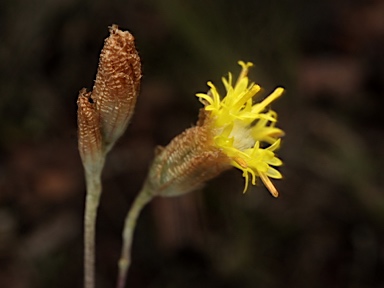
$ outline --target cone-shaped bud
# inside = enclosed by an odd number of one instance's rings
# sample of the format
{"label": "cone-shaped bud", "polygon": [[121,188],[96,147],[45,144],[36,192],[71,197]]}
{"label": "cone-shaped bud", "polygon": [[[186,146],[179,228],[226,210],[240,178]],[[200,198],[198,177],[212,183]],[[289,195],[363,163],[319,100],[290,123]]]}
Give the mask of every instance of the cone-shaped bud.
{"label": "cone-shaped bud", "polygon": [[196,126],[188,129],[176,137],[165,147],[158,148],[156,155],[148,176],[147,183],[155,195],[164,196],[177,196],[194,190],[200,187],[207,181],[215,177],[222,172],[231,168],[230,159],[224,154],[213,146],[213,140],[207,130],[207,126],[201,125],[203,121]]}
{"label": "cone-shaped bud", "polygon": [[83,89],[79,92],[79,96],[77,101],[78,109],[78,147],[85,171],[90,174],[101,170],[104,162],[104,156],[102,140],[100,132],[100,118],[98,113],[95,109],[95,105],[90,97],[91,93],[87,93],[85,89]]}
{"label": "cone-shaped bud", "polygon": [[140,58],[134,44],[134,38],[129,32],[119,30],[117,26],[113,25],[110,29],[110,36],[106,39],[100,55],[98,70],[94,87],[92,93],[92,98],[95,102],[96,108],[100,115],[101,127],[101,131],[106,152],[110,150],[114,144],[124,132],[133,113],[140,87],[141,71],[141,67]]}

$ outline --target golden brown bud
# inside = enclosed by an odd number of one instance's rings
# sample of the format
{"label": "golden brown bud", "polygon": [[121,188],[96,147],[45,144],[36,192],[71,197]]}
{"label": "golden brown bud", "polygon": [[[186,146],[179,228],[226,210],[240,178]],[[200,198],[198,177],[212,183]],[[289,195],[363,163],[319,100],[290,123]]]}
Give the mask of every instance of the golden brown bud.
{"label": "golden brown bud", "polygon": [[190,192],[200,187],[207,181],[215,177],[222,172],[232,167],[227,156],[213,146],[206,126],[197,126],[188,129],[176,137],[165,147],[159,149],[149,173],[147,184],[155,195],[164,196],[175,196]]}
{"label": "golden brown bud", "polygon": [[86,91],[86,89],[82,89],[79,93],[79,96],[77,101],[78,107],[78,146],[85,170],[90,173],[94,171],[98,171],[101,169],[104,162],[104,156],[102,140],[100,129],[100,118],[98,113],[95,109],[95,105],[90,97],[91,93]]}
{"label": "golden brown bud", "polygon": [[85,171],[85,175],[87,190],[84,224],[84,268],[85,278],[84,287],[92,288],[95,286],[94,279],[94,272],[95,254],[94,250],[95,240],[95,229],[97,210],[102,189],[101,184],[101,175],[106,155],[125,130],[133,113],[140,86],[141,72],[141,66],[140,59],[134,45],[134,38],[130,33],[119,30],[114,24],[110,29],[110,36],[106,39],[100,55],[98,70],[93,91],[87,93],[85,89],[80,91],[78,99],[78,127],[79,149]]}
{"label": "golden brown bud", "polygon": [[140,88],[141,70],[140,58],[135,48],[134,38],[129,32],[119,30],[116,24],[110,28],[110,35],[106,40],[100,55],[98,70],[94,87],[92,93],[92,98],[95,102],[97,111],[99,112],[101,121],[101,132],[107,153],[117,140],[124,132],[133,113],[138,93]]}

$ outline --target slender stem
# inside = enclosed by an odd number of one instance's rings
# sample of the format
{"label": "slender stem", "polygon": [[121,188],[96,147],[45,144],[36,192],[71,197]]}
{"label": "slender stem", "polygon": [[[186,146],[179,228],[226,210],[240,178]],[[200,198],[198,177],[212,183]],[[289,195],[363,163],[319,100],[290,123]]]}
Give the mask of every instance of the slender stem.
{"label": "slender stem", "polygon": [[96,222],[97,210],[102,189],[101,182],[101,170],[100,173],[86,173],[86,184],[87,188],[85,208],[84,219],[84,288],[95,288],[95,238]]}
{"label": "slender stem", "polygon": [[127,272],[129,268],[131,260],[131,249],[133,237],[134,230],[136,225],[137,219],[141,211],[146,204],[152,200],[153,195],[148,187],[144,184],[143,188],[136,197],[125,219],[123,234],[123,244],[121,254],[119,261],[119,272],[118,277],[117,288],[124,288],[126,282]]}

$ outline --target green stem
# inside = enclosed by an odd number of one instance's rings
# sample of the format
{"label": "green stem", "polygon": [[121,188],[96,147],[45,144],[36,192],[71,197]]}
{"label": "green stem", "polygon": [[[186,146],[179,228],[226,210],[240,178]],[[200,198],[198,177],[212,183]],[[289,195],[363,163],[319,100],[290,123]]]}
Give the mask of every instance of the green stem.
{"label": "green stem", "polygon": [[129,268],[131,261],[131,249],[133,237],[134,230],[136,225],[137,219],[141,211],[146,204],[153,198],[153,194],[151,190],[144,184],[143,188],[136,197],[125,219],[125,223],[123,233],[123,245],[119,262],[119,272],[118,277],[117,288],[124,288],[126,282],[127,272]]}
{"label": "green stem", "polygon": [[96,222],[97,210],[102,189],[101,182],[101,170],[100,173],[86,173],[86,184],[87,188],[85,208],[84,219],[84,288],[95,288],[95,238]]}

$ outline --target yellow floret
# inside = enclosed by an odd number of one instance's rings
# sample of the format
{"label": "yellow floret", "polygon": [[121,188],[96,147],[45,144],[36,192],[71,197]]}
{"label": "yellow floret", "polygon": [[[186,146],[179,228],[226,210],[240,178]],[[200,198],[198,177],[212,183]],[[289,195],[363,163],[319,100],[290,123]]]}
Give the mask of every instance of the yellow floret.
{"label": "yellow floret", "polygon": [[[277,113],[267,108],[272,102],[282,95],[284,88],[278,88],[262,101],[257,103],[252,102],[254,97],[261,89],[260,86],[254,83],[249,83],[248,75],[248,69],[254,64],[239,61],[242,70],[235,84],[232,84],[232,74],[229,73],[228,79],[222,78],[226,93],[225,97],[221,98],[215,86],[211,82],[207,82],[210,89],[207,94],[200,93],[196,95],[205,106],[205,110],[209,112],[210,123],[214,141],[214,145],[229,157],[233,166],[243,171],[243,176],[246,182],[244,192],[247,190],[249,179],[254,186],[256,183],[256,178],[260,177],[273,196],[277,197],[278,193],[276,189],[269,178],[282,178],[280,172],[270,166],[278,166],[282,165],[282,161],[276,157],[274,151],[280,146],[280,137],[284,134],[282,130],[275,127],[277,120]],[[270,144],[265,148],[263,146]]]}

